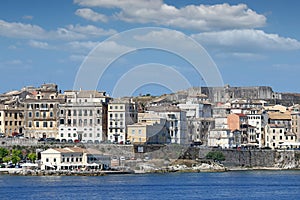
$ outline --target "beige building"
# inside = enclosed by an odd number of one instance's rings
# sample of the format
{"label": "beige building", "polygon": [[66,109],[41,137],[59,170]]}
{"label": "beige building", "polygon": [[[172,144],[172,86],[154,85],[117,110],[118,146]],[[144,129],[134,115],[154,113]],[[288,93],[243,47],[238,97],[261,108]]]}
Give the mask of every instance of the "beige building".
{"label": "beige building", "polygon": [[170,137],[169,139],[168,134],[166,126],[166,120],[162,118],[157,115],[148,113],[139,113],[139,117],[138,121],[140,122],[130,125],[127,126],[128,139],[131,143],[136,144],[164,144],[170,142]]}
{"label": "beige building", "polygon": [[24,101],[25,110],[24,114],[24,118],[25,136],[32,138],[45,138],[52,137],[56,138],[58,133],[58,118],[59,104],[66,102],[62,95],[58,93],[57,85],[53,84],[45,84],[38,88],[37,88],[28,95]]}
{"label": "beige building", "polygon": [[232,132],[228,129],[212,129],[214,130],[210,130],[208,134],[208,145],[206,146],[213,147],[229,148],[233,147],[233,136]]}
{"label": "beige building", "polygon": [[280,144],[287,143],[296,142],[296,136],[294,133],[285,131],[285,125],[283,124],[267,124],[265,128],[265,147],[269,147],[273,149],[279,148],[280,146]]}
{"label": "beige building", "polygon": [[22,108],[17,108],[11,107],[7,105],[0,105],[0,133],[2,133],[6,136],[14,136],[18,134],[23,134],[24,130],[24,109]]}

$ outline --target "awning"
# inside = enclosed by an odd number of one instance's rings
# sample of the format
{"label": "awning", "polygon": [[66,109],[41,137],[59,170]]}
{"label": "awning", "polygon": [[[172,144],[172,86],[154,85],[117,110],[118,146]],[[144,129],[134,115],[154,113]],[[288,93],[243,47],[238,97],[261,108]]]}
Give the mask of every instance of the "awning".
{"label": "awning", "polygon": [[22,167],[38,167],[38,164],[32,163],[25,163],[20,166]]}
{"label": "awning", "polygon": [[45,166],[52,168],[56,168],[50,163],[45,163]]}

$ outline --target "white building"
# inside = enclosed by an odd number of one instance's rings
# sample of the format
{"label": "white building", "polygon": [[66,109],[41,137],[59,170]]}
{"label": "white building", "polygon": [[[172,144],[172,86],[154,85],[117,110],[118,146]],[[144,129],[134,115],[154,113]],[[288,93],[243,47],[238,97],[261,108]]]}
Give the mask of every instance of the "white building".
{"label": "white building", "polygon": [[113,143],[119,143],[124,144],[127,140],[127,125],[129,125],[133,124],[137,122],[138,115],[137,108],[137,104],[130,99],[128,98],[124,98],[120,99],[115,99],[108,103],[108,122],[107,124],[108,136],[107,140]]}
{"label": "white building", "polygon": [[108,169],[110,166],[110,156],[104,155],[100,152],[94,149],[85,149],[77,147],[68,147],[64,148],[51,148],[41,152],[41,170],[64,170],[85,169],[91,167],[99,169]]}
{"label": "white building", "polygon": [[158,115],[163,118],[166,119],[166,127],[170,138],[170,142],[172,143],[181,144],[187,144],[188,142],[187,127],[186,112],[182,110],[175,106],[155,106],[153,107],[149,107],[147,112]]}
{"label": "white building", "polygon": [[280,146],[280,144],[287,143],[295,143],[296,141],[296,134],[291,132],[286,132],[285,129],[285,125],[283,124],[267,124],[265,128],[265,146],[273,149],[281,147]]}
{"label": "white building", "polygon": [[107,103],[110,98],[105,95],[105,92],[91,91],[87,91],[81,90],[79,91],[65,91],[64,95],[65,95],[66,102],[60,105],[59,118],[59,131],[58,138],[62,141],[78,140],[84,142],[98,142],[106,140],[107,128],[107,114],[106,116],[107,108]]}
{"label": "white building", "polygon": [[210,131],[209,130],[208,139],[208,146],[211,147],[232,148],[233,147],[233,143],[234,139],[233,134],[229,129],[215,129]]}

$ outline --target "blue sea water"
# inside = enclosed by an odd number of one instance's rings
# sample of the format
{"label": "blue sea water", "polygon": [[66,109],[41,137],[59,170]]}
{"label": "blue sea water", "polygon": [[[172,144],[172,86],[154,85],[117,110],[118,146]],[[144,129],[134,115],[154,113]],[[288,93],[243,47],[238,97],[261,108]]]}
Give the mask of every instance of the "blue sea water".
{"label": "blue sea water", "polygon": [[70,176],[50,176],[46,177],[24,176],[16,176],[0,175],[0,199],[47,199],[51,200],[58,199],[133,199],[137,200],[142,199],[207,199],[249,199],[253,200],[258,199],[262,200],[275,199],[300,199],[300,171],[234,171],[236,172],[213,173],[181,173],[159,174],[121,175],[111,175],[96,177]]}

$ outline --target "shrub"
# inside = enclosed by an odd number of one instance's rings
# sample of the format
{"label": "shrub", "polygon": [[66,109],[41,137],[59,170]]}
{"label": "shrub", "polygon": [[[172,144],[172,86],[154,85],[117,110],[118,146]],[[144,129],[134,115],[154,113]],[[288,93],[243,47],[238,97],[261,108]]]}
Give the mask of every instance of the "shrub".
{"label": "shrub", "polygon": [[210,152],[206,155],[206,159],[212,159],[212,160],[220,162],[220,161],[224,161],[225,159],[225,157],[223,153],[219,151],[212,151]]}

